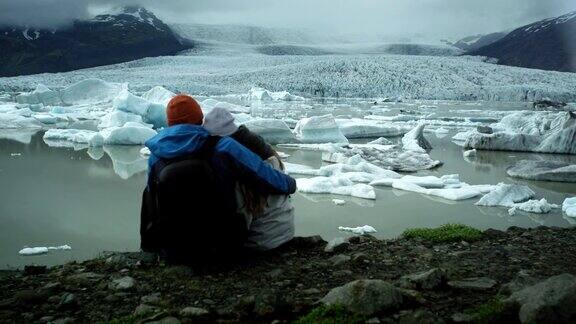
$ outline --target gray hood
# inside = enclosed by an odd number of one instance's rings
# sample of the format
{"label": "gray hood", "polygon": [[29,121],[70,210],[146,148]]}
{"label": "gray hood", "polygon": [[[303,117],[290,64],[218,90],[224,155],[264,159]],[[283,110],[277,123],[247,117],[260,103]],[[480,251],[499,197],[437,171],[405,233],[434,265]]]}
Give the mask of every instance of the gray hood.
{"label": "gray hood", "polygon": [[234,123],[234,118],[230,112],[224,108],[217,107],[212,109],[209,113],[205,115],[204,120],[203,127],[209,132],[213,135],[220,136],[228,136],[232,134],[238,130],[238,127]]}

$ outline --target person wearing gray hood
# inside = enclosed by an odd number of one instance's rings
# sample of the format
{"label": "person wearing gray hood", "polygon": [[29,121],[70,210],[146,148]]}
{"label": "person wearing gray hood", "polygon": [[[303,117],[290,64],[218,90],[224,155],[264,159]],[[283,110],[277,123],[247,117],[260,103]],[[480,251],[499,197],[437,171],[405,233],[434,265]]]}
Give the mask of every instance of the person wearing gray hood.
{"label": "person wearing gray hood", "polygon": [[[252,249],[262,251],[274,249],[294,238],[294,208],[288,195],[270,195],[264,197],[250,190],[239,182],[236,189],[239,212],[245,216],[248,227],[248,237],[245,247]],[[204,116],[204,128],[213,135],[220,136],[229,136],[259,156],[263,160],[279,170],[284,170],[283,164],[275,150],[260,136],[252,132],[245,126],[236,126],[232,114],[224,108],[214,108]]]}

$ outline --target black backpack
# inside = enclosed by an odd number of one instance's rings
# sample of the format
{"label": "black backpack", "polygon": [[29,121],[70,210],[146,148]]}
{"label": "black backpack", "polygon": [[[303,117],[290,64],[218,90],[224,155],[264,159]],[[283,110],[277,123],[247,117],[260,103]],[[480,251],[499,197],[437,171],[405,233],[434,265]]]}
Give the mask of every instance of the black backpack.
{"label": "black backpack", "polygon": [[236,212],[235,197],[223,197],[217,179],[210,162],[216,145],[221,137],[210,137],[199,151],[194,154],[167,160],[159,160],[150,172],[148,186],[143,192],[140,230],[142,251],[158,253],[172,263],[204,263],[213,256],[220,257],[224,254],[232,254],[241,248],[246,239],[247,228],[244,217]]}

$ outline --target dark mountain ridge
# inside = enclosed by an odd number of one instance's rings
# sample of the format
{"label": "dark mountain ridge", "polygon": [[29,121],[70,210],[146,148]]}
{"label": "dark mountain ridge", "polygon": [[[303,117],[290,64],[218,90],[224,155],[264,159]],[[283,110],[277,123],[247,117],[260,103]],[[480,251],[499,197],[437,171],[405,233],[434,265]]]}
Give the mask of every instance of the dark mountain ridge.
{"label": "dark mountain ridge", "polygon": [[124,62],[151,56],[172,55],[178,52],[192,47],[191,42],[183,39],[173,32],[170,27],[144,8],[134,7],[125,7],[114,12],[97,16],[89,20],[77,20],[69,27],[59,30],[50,30],[19,27],[0,27],[0,76],[12,76],[50,72],[62,72],[78,69]]}
{"label": "dark mountain ridge", "polygon": [[524,26],[514,30],[500,40],[467,53],[471,55],[478,55],[496,58],[499,64],[530,68],[568,72],[576,72],[576,11],[559,17],[547,19]]}

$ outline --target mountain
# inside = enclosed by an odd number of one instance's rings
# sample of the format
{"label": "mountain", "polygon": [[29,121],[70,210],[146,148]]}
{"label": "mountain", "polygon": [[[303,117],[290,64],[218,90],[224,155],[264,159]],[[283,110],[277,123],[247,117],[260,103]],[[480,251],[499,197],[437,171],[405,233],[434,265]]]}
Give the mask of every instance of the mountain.
{"label": "mountain", "polygon": [[491,44],[501,39],[507,35],[507,32],[497,32],[499,33],[494,33],[483,35],[482,34],[471,36],[466,37],[453,43],[451,42],[445,42],[449,45],[451,45],[465,51],[472,51]]}
{"label": "mountain", "polygon": [[499,64],[547,70],[551,70],[569,72],[576,72],[576,11],[559,17],[544,20],[518,28],[496,42],[469,52],[466,54],[492,57],[498,59]]}
{"label": "mountain", "polygon": [[18,27],[0,28],[0,63],[0,76],[11,76],[49,72],[61,72],[84,68],[123,62],[151,56],[172,55],[191,47],[191,43],[182,39],[167,25],[146,9],[138,7],[125,7],[106,14],[102,14],[88,20],[75,20],[71,26],[57,30],[38,29]]}

